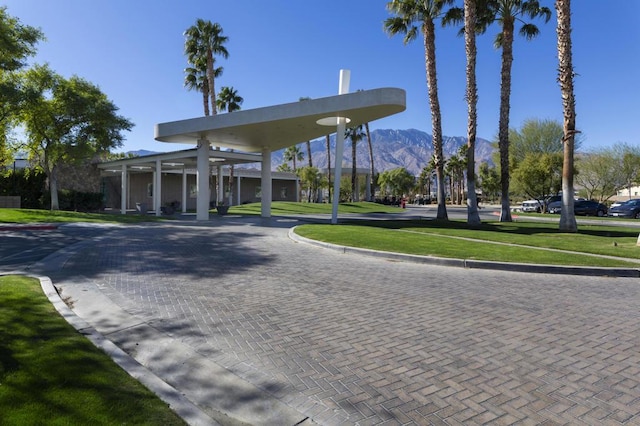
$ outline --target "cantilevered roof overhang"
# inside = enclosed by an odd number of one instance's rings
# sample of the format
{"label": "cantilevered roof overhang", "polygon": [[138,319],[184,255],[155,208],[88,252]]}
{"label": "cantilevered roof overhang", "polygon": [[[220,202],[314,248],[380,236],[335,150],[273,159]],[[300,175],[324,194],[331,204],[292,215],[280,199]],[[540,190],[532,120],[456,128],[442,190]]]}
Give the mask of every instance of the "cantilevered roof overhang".
{"label": "cantilevered roof overhang", "polygon": [[356,126],[404,111],[406,107],[406,94],[404,90],[396,88],[380,88],[351,93],[272,106],[158,124],[155,127],[155,139],[162,142],[197,144],[198,140],[209,140],[211,145],[234,149],[248,153],[266,150],[274,151],[302,142],[318,138],[336,132],[333,128],[317,123],[324,121],[337,123],[337,117],[348,118],[347,127]]}

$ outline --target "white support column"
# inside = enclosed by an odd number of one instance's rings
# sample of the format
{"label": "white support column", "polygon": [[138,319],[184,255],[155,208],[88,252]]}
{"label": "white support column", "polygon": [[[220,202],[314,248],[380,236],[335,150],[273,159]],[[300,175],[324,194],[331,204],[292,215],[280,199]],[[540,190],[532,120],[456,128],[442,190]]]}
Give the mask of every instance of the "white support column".
{"label": "white support column", "polygon": [[221,166],[217,166],[217,184],[218,182],[217,197],[216,204],[224,204],[224,184],[223,167]]}
{"label": "white support column", "polygon": [[210,200],[209,181],[210,172],[209,165],[209,150],[210,146],[209,141],[205,139],[198,140],[197,153],[197,200],[196,219],[204,221],[209,219],[209,204]]}
{"label": "white support column", "polygon": [[365,195],[366,199],[365,201],[372,201],[372,176],[369,174],[367,174],[366,177],[366,191]]}
{"label": "white support column", "polygon": [[236,205],[240,205],[241,203],[240,199],[241,191],[241,179],[239,173],[239,172],[236,168],[236,173],[238,174],[236,180]]}
{"label": "white support column", "polygon": [[[334,185],[334,189],[332,207],[332,213],[331,224],[337,224],[338,207],[340,195],[340,185],[342,174],[342,160],[344,148],[345,117],[338,117],[337,123],[336,144]],[[348,93],[350,81],[350,70],[340,70],[339,95]]]}
{"label": "white support column", "polygon": [[181,209],[182,213],[186,213],[187,205],[186,207],[187,201],[187,189],[188,191],[187,184],[187,173],[186,168],[183,168],[182,173],[182,190]]}
{"label": "white support column", "polygon": [[266,218],[270,218],[271,216],[272,184],[271,163],[271,151],[267,148],[263,148],[262,153],[261,178],[261,217]]}
{"label": "white support column", "polygon": [[156,170],[154,175],[155,179],[153,191],[153,195],[155,214],[157,216],[161,216],[161,210],[162,190],[161,186],[162,178],[161,161],[156,159]]}
{"label": "white support column", "polygon": [[127,182],[128,178],[127,171],[127,166],[123,163],[121,174],[121,214],[126,214],[128,193],[127,190]]}

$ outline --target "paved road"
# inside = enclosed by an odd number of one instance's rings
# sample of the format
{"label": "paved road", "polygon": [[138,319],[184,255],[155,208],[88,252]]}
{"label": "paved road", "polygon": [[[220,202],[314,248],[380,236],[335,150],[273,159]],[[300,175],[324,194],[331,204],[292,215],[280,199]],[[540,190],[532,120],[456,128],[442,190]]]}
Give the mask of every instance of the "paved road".
{"label": "paved road", "polygon": [[101,230],[99,238],[70,247],[69,257],[59,271],[51,274],[55,284],[63,288],[83,283],[95,286],[114,303],[140,320],[182,343],[321,425],[367,424],[594,424],[640,424],[640,282],[636,279],[538,275],[420,265],[339,253],[290,241],[286,234],[294,220],[239,219],[227,216],[205,226],[194,223],[153,224]]}
{"label": "paved road", "polygon": [[80,224],[45,225],[31,226],[27,225],[13,226],[9,224],[0,224],[0,271],[24,270],[29,268],[34,263],[62,249],[83,241],[88,241],[112,229],[114,225]]}

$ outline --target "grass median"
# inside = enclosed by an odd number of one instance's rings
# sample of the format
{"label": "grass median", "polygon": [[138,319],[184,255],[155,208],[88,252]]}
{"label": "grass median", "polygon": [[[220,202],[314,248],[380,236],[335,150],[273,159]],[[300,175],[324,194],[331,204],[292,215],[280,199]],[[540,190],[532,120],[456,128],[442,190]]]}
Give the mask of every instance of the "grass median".
{"label": "grass median", "polygon": [[0,357],[0,424],[7,425],[64,424],[92,424],[181,425],[185,424],[167,405],[118,366],[105,354],[79,333],[61,317],[43,293],[38,280],[19,276],[0,276]]}
{"label": "grass median", "polygon": [[640,248],[636,245],[639,229],[601,225],[580,225],[578,233],[559,233],[556,223],[519,222],[485,222],[479,227],[470,228],[465,221],[410,220],[403,221],[355,221],[341,225],[325,225],[311,224],[298,226],[295,232],[304,237],[339,245],[410,254],[450,258],[557,265],[614,267],[640,267],[634,260],[640,260]]}
{"label": "grass median", "polygon": [[[282,202],[274,201],[271,205],[271,212],[272,216],[291,215],[324,214],[332,214],[332,205],[327,203],[310,203]],[[366,214],[401,213],[406,211],[398,207],[369,202],[356,202],[352,203],[341,203],[338,207],[338,212],[342,214]],[[261,215],[261,203],[251,203],[238,206],[234,206],[230,208],[229,213],[236,214],[257,215]]]}
{"label": "grass median", "polygon": [[45,223],[59,223],[80,222],[103,223],[135,223],[153,221],[164,220],[167,218],[148,215],[141,215],[137,214],[131,215],[126,215],[111,213],[88,213],[65,211],[57,211],[34,209],[3,209],[0,209],[0,224],[22,224]]}

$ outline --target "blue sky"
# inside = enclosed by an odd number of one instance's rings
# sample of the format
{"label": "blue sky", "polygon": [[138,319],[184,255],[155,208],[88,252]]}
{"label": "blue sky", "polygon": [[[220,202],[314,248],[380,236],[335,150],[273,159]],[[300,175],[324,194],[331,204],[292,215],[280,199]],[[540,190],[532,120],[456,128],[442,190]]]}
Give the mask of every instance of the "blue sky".
{"label": "blue sky", "polygon": [[[301,97],[318,98],[337,94],[339,69],[351,69],[351,91],[395,86],[407,91],[407,111],[372,123],[370,128],[417,129],[431,133],[431,119],[428,104],[422,39],[405,46],[400,35],[390,38],[383,30],[383,22],[389,15],[385,7],[387,0],[187,0],[175,1],[133,0],[3,0],[9,14],[20,19],[22,23],[41,28],[47,39],[38,45],[38,54],[31,62],[47,63],[62,76],[78,75],[98,85],[120,109],[120,113],[136,123],[120,151],[139,150],[168,151],[188,146],[153,141],[154,124],[203,115],[201,95],[183,88],[185,61],[183,33],[198,17],[220,23],[228,37],[229,58],[218,62],[225,69],[222,77],[216,80],[216,87],[233,86],[244,99],[243,110],[296,101]],[[637,145],[640,116],[640,1],[573,0],[574,65],[576,72],[577,126],[583,133],[583,150],[590,150],[621,142]],[[560,91],[557,82],[555,11],[550,22],[536,21],[542,32],[534,41],[515,40],[510,124],[518,128],[527,118],[562,119]],[[466,136],[465,63],[463,40],[454,28],[437,28],[438,79],[444,136]],[[500,52],[492,47],[497,26],[478,39],[479,137],[492,140],[498,132]],[[553,0],[540,0],[543,4],[553,9]]]}

